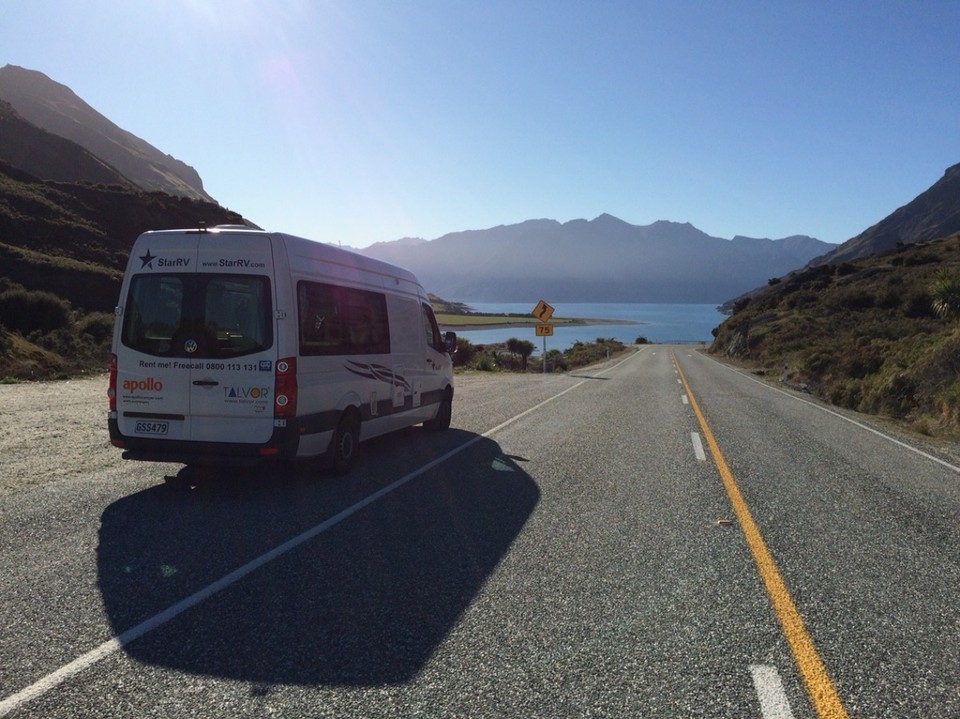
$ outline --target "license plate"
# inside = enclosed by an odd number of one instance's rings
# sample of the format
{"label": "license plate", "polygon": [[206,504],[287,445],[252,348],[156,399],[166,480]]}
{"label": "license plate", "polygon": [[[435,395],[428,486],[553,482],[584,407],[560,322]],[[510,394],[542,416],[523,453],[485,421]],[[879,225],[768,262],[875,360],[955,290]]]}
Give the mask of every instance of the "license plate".
{"label": "license plate", "polygon": [[135,424],[135,432],[138,434],[142,434],[163,435],[167,434],[169,426],[169,422],[149,421],[137,421]]}

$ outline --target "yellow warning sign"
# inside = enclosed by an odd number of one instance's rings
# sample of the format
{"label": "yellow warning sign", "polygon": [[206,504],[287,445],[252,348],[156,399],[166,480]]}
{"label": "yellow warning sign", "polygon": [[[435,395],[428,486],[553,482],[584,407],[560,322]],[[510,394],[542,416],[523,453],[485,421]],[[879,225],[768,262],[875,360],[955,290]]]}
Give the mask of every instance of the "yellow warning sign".
{"label": "yellow warning sign", "polygon": [[532,312],[532,315],[539,319],[542,322],[548,322],[554,311],[553,307],[541,299]]}

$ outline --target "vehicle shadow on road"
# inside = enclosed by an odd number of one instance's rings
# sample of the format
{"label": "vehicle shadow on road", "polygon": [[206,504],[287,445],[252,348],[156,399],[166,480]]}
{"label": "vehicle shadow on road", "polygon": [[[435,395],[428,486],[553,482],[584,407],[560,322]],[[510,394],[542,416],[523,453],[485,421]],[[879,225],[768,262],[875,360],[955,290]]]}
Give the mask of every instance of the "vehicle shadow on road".
{"label": "vehicle shadow on road", "polygon": [[471,446],[397,488],[127,645],[124,650],[137,660],[186,672],[260,683],[380,685],[404,682],[415,676],[457,622],[516,539],[540,499],[538,486],[494,441],[455,429],[438,435],[417,428],[365,444],[365,457],[352,476],[335,479],[292,477],[278,469],[222,478],[179,493],[161,485],[116,501],[102,513],[98,557],[98,579],[106,613],[117,636],[141,624],[254,559],[332,517],[444,453],[473,439]]}

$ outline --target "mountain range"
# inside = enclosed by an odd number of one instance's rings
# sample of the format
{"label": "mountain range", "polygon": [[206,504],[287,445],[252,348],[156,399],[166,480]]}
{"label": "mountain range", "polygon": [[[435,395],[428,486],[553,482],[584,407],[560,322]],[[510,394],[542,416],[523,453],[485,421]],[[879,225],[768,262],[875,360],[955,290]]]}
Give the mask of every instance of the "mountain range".
{"label": "mountain range", "polygon": [[834,246],[803,235],[774,240],[737,236],[730,240],[713,237],[686,223],[660,221],[644,226],[633,225],[606,213],[592,220],[578,219],[563,223],[545,218],[482,230],[451,233],[431,241],[413,238],[372,245],[358,251],[412,269],[433,294],[468,301],[524,301],[536,296],[564,302],[633,302],[716,303],[801,266]]}

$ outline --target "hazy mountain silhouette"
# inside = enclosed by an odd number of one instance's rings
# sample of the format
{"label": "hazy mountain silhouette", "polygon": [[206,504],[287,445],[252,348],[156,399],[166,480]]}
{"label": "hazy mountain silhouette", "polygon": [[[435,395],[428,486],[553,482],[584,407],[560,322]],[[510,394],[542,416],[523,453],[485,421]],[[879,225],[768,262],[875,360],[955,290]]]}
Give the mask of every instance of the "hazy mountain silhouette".
{"label": "hazy mountain silhouette", "polygon": [[710,236],[691,225],[662,221],[644,226],[632,225],[606,213],[590,221],[580,219],[562,223],[547,219],[531,220],[517,224],[448,234],[431,241],[411,238],[373,245],[360,251],[412,269],[430,291],[442,297],[472,301],[523,301],[536,297],[568,302],[650,302],[717,303],[806,264],[832,246],[804,235],[774,240],[738,236],[730,240]]}
{"label": "hazy mountain silhouette", "polygon": [[[95,110],[66,86],[52,80],[43,73],[12,65],[7,65],[0,69],[0,99],[7,101],[23,119],[43,130],[76,143],[117,170],[122,175],[142,189],[149,191],[162,191],[172,195],[208,201],[214,201],[204,190],[202,180],[194,168],[166,154],[129,132],[119,127]],[[57,179],[39,174],[31,172],[42,179]]]}

